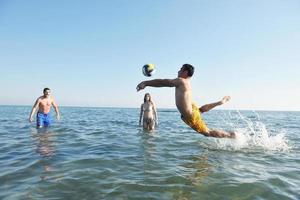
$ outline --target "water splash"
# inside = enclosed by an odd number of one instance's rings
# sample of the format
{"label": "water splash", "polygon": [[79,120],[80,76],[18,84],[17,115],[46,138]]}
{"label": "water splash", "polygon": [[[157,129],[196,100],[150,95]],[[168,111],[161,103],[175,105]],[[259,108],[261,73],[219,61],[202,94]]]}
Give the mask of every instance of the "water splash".
{"label": "water splash", "polygon": [[236,133],[236,139],[233,140],[229,139],[228,140],[212,139],[215,141],[217,149],[234,150],[253,150],[276,151],[289,151],[292,147],[288,144],[289,142],[286,137],[286,134],[284,130],[277,130],[276,132],[268,130],[265,124],[261,120],[261,118],[257,112],[252,111],[252,115],[247,117],[243,115],[238,111],[233,112],[228,112],[229,117],[223,114],[223,116],[220,116],[227,127],[231,127]]}

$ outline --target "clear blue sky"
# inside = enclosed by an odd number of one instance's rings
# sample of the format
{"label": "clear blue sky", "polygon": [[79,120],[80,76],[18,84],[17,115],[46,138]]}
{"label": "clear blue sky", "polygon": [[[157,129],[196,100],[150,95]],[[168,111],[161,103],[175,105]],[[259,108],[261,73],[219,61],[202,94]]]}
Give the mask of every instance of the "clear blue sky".
{"label": "clear blue sky", "polygon": [[226,95],[232,95],[232,101],[221,108],[231,109],[300,110],[300,0],[182,0],[142,0],[67,1],[61,0],[40,1],[0,0],[0,104],[19,105],[32,105],[44,87],[50,87],[59,105],[89,106],[139,107],[142,102],[144,93],[149,91],[158,107],[174,107],[174,88],[149,88],[137,94],[135,88],[138,83],[147,78],[142,75],[141,68],[146,62],[156,64],[156,75],[152,78],[175,78],[182,64],[189,63],[195,66],[196,70],[192,80],[193,98],[199,105],[217,100]]}

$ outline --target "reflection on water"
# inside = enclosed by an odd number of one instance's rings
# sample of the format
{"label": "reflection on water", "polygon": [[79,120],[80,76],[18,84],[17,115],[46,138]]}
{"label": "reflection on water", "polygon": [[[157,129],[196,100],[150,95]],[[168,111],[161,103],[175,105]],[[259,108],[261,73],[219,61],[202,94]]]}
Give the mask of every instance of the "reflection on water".
{"label": "reflection on water", "polygon": [[33,139],[35,140],[36,144],[36,152],[41,155],[40,156],[45,158],[53,156],[55,152],[55,150],[53,142],[53,137],[54,133],[49,130],[51,129],[45,128],[39,128],[38,130],[37,128],[37,133],[33,135]]}
{"label": "reflection on water", "polygon": [[189,171],[192,171],[188,174],[187,175],[187,179],[192,182],[190,183],[194,185],[199,185],[203,184],[203,180],[212,172],[212,167],[209,163],[208,160],[208,156],[205,154],[192,158],[193,162],[189,163],[183,165],[183,167]]}
{"label": "reflection on water", "polygon": [[144,161],[147,160],[152,157],[155,153],[155,142],[152,141],[155,140],[155,131],[153,131],[151,132],[142,130],[139,134],[141,135],[141,141],[140,139],[141,148],[143,149]]}
{"label": "reflection on water", "polygon": [[[139,134],[141,135],[140,140],[140,146],[142,150],[142,154],[144,167],[144,171],[147,175],[147,171],[148,172],[152,173],[156,171],[164,171],[164,169],[169,170],[168,167],[172,168],[173,165],[176,168],[174,173],[178,176],[186,180],[190,184],[196,186],[200,186],[204,183],[206,178],[211,174],[213,170],[213,166],[209,162],[209,154],[202,152],[200,148],[197,156],[197,153],[194,155],[181,156],[179,152],[174,154],[177,158],[181,160],[180,163],[174,163],[167,161],[161,164],[161,157],[169,153],[164,151],[164,146],[157,146],[157,141],[161,140],[160,135],[156,135],[155,132],[150,132],[140,131]],[[190,197],[191,194],[189,192],[179,195],[179,197]],[[159,173],[158,176],[162,176]],[[180,151],[180,148],[177,149]],[[170,165],[167,167],[165,166]],[[176,143],[176,141],[173,142]]]}
{"label": "reflection on water", "polygon": [[47,178],[46,176],[47,172],[48,172],[52,171],[51,162],[51,157],[55,155],[54,137],[55,133],[49,128],[44,127],[42,128],[31,128],[30,131],[32,138],[34,142],[34,146],[35,152],[39,154],[41,158],[40,163],[42,164],[43,172],[41,176],[40,175],[41,180],[45,180]]}

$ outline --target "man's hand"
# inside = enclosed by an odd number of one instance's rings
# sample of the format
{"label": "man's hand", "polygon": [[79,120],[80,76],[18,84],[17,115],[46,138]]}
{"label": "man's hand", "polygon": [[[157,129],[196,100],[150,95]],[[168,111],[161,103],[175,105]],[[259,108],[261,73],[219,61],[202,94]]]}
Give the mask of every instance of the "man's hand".
{"label": "man's hand", "polygon": [[33,122],[33,117],[31,116],[30,115],[29,120],[30,123]]}
{"label": "man's hand", "polygon": [[225,96],[225,98],[224,96],[220,102],[221,102],[221,105],[224,104],[230,100],[232,98],[229,96]]}
{"label": "man's hand", "polygon": [[144,82],[142,82],[138,84],[136,88],[137,90],[138,91],[139,91],[145,88],[146,86]]}
{"label": "man's hand", "polygon": [[60,120],[60,115],[58,113],[56,116],[57,120]]}

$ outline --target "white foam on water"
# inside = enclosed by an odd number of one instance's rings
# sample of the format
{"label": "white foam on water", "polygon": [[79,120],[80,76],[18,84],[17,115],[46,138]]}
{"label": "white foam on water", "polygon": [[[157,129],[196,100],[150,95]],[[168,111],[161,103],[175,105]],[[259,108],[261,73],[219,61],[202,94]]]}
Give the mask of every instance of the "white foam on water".
{"label": "white foam on water", "polygon": [[[236,115],[233,117],[232,113],[228,113],[230,117],[222,117],[224,123],[236,132],[236,139],[213,139],[216,144],[216,149],[235,150],[256,150],[261,149],[267,151],[289,151],[291,148],[288,143],[289,142],[286,137],[284,130],[279,130],[278,133],[273,133],[271,134],[268,130],[266,126],[261,120],[260,116],[255,111],[254,114],[256,115],[255,119],[251,119],[244,116],[238,111],[236,111]],[[231,119],[234,118],[235,122]]]}

